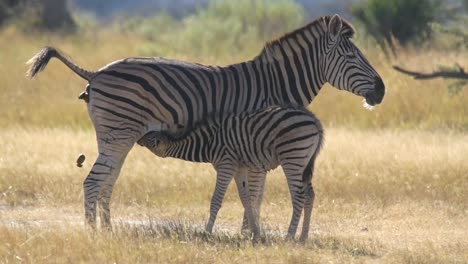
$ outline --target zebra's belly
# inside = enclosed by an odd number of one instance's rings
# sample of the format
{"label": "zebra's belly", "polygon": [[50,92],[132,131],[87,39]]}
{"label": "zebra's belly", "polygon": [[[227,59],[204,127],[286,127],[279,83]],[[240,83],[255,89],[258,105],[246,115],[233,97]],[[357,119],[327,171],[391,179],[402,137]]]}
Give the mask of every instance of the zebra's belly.
{"label": "zebra's belly", "polygon": [[250,169],[266,171],[274,169],[278,167],[279,166],[279,162],[276,157],[272,152],[267,152],[262,153],[265,155],[258,155],[258,154],[252,157],[252,154],[248,157],[244,157],[240,159],[240,163],[244,166]]}
{"label": "zebra's belly", "polygon": [[273,165],[255,164],[247,164],[243,163],[242,165],[247,168],[256,171],[269,171],[274,169],[278,167],[278,165]]}

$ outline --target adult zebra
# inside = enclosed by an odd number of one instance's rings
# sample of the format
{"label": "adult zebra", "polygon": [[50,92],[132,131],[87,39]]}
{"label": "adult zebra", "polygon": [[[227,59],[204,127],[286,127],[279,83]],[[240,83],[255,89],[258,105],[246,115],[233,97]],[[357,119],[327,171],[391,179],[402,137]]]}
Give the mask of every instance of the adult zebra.
{"label": "adult zebra", "polygon": [[356,46],[350,40],[354,33],[353,25],[335,15],[320,18],[307,25],[266,44],[261,53],[252,60],[224,67],[203,65],[159,58],[128,58],[114,62],[95,72],[88,71],[81,68],[56,49],[49,47],[44,48],[29,61],[31,65],[28,74],[33,77],[46,66],[51,58],[56,57],[81,77],[89,81],[86,89],[89,94],[88,111],[96,131],[99,155],[84,183],[84,203],[86,220],[93,227],[96,222],[96,205],[99,204],[101,221],[105,227],[110,227],[110,213],[109,204],[114,185],[127,154],[137,140],[150,131],[168,131],[176,133],[182,131],[212,113],[225,114],[259,109],[271,105],[309,105],[324,84],[328,82],[339,89],[346,90],[363,97],[369,105],[379,104],[383,99],[385,92],[383,81]]}
{"label": "adult zebra", "polygon": [[304,208],[304,220],[300,240],[307,240],[314,198],[314,192],[312,186],[312,178],[315,162],[324,140],[323,129],[321,123],[313,114],[302,107],[292,107],[272,106],[257,111],[226,115],[221,118],[217,117],[209,117],[201,121],[181,135],[176,136],[162,132],[150,132],[141,138],[137,143],[147,148],[159,157],[172,157],[190,161],[211,163],[217,172],[216,187],[211,201],[210,212],[210,217],[206,227],[207,231],[211,232],[218,212],[220,208],[229,183],[235,178],[241,200],[244,206],[250,227],[254,235],[254,239],[259,238],[260,232],[259,221],[259,212],[252,203],[250,189],[256,185],[256,189],[263,189],[266,172],[281,165],[286,176],[291,196],[293,208],[293,213],[288,231],[287,238],[294,238],[302,211]]}

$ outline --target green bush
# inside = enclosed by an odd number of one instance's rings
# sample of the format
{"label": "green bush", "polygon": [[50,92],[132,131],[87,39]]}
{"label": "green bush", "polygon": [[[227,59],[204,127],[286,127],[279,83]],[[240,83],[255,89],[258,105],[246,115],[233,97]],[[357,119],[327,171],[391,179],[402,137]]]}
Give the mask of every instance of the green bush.
{"label": "green bush", "polygon": [[264,42],[300,26],[304,23],[304,15],[303,8],[293,1],[284,0],[266,1],[239,0],[235,1],[219,1],[211,1],[207,8],[199,9],[195,14],[178,21],[165,14],[161,14],[152,18],[127,20],[122,28],[126,28],[143,36],[153,42],[141,48],[141,55],[160,56],[170,53],[181,53],[191,57],[216,56],[220,54],[234,54],[240,57],[245,56],[253,56],[252,51],[258,52]]}
{"label": "green bush", "polygon": [[76,29],[76,25],[68,9],[65,1],[61,0],[43,0],[39,1],[33,0],[18,0],[14,1],[10,0],[0,0],[0,25],[8,23],[12,23],[18,26],[22,31],[29,32],[37,30],[72,32]]}

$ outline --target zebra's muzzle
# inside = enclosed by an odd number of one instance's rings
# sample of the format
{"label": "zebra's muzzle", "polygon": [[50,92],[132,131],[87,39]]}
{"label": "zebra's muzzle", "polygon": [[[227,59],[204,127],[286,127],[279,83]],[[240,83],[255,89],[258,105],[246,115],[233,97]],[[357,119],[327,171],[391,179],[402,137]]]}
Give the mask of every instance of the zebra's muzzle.
{"label": "zebra's muzzle", "polygon": [[367,104],[373,106],[374,106],[381,103],[382,102],[385,95],[385,86],[381,78],[377,77],[375,80],[374,84],[374,90],[370,92],[369,92],[364,96]]}

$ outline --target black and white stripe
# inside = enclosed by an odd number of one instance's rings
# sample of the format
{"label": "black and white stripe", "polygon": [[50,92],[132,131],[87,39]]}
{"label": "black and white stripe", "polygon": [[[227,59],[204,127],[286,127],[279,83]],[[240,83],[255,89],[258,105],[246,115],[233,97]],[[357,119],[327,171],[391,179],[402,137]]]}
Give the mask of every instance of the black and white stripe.
{"label": "black and white stripe", "polygon": [[87,88],[88,111],[96,131],[99,155],[90,173],[84,183],[84,194],[86,218],[89,223],[94,226],[96,221],[96,205],[100,204],[102,221],[105,226],[110,226],[110,216],[109,203],[114,185],[126,156],[136,141],[149,131],[167,131],[177,133],[194,124],[211,114],[235,113],[256,110],[273,105],[309,105],[326,82],[365,98],[367,104],[374,105],[382,101],[385,91],[384,84],[377,73],[350,39],[354,33],[353,26],[336,15],[323,17],[276,40],[267,43],[261,53],[252,60],[223,67],[217,66],[208,66],[160,58],[128,58],[114,62],[95,72],[83,70],[55,48],[45,48],[30,60],[31,66],[27,74],[33,77],[45,67],[51,58],[56,57],[81,77],[89,81]]}
{"label": "black and white stripe", "polygon": [[182,135],[174,136],[165,132],[149,132],[137,142],[146,147],[160,157],[172,157],[190,161],[212,163],[217,172],[216,188],[211,202],[210,217],[207,226],[207,231],[211,232],[219,209],[230,181],[234,178],[251,227],[255,237],[258,237],[260,231],[258,222],[259,208],[262,199],[254,194],[263,193],[265,175],[267,171],[281,165],[285,173],[290,191],[293,205],[293,213],[287,237],[294,238],[302,211],[304,209],[304,224],[301,236],[302,240],[307,239],[314,196],[314,192],[311,183],[315,160],[323,142],[323,129],[321,123],[312,113],[301,107],[284,107],[274,106],[256,112],[227,115],[223,118],[209,118],[201,122],[187,132]]}

